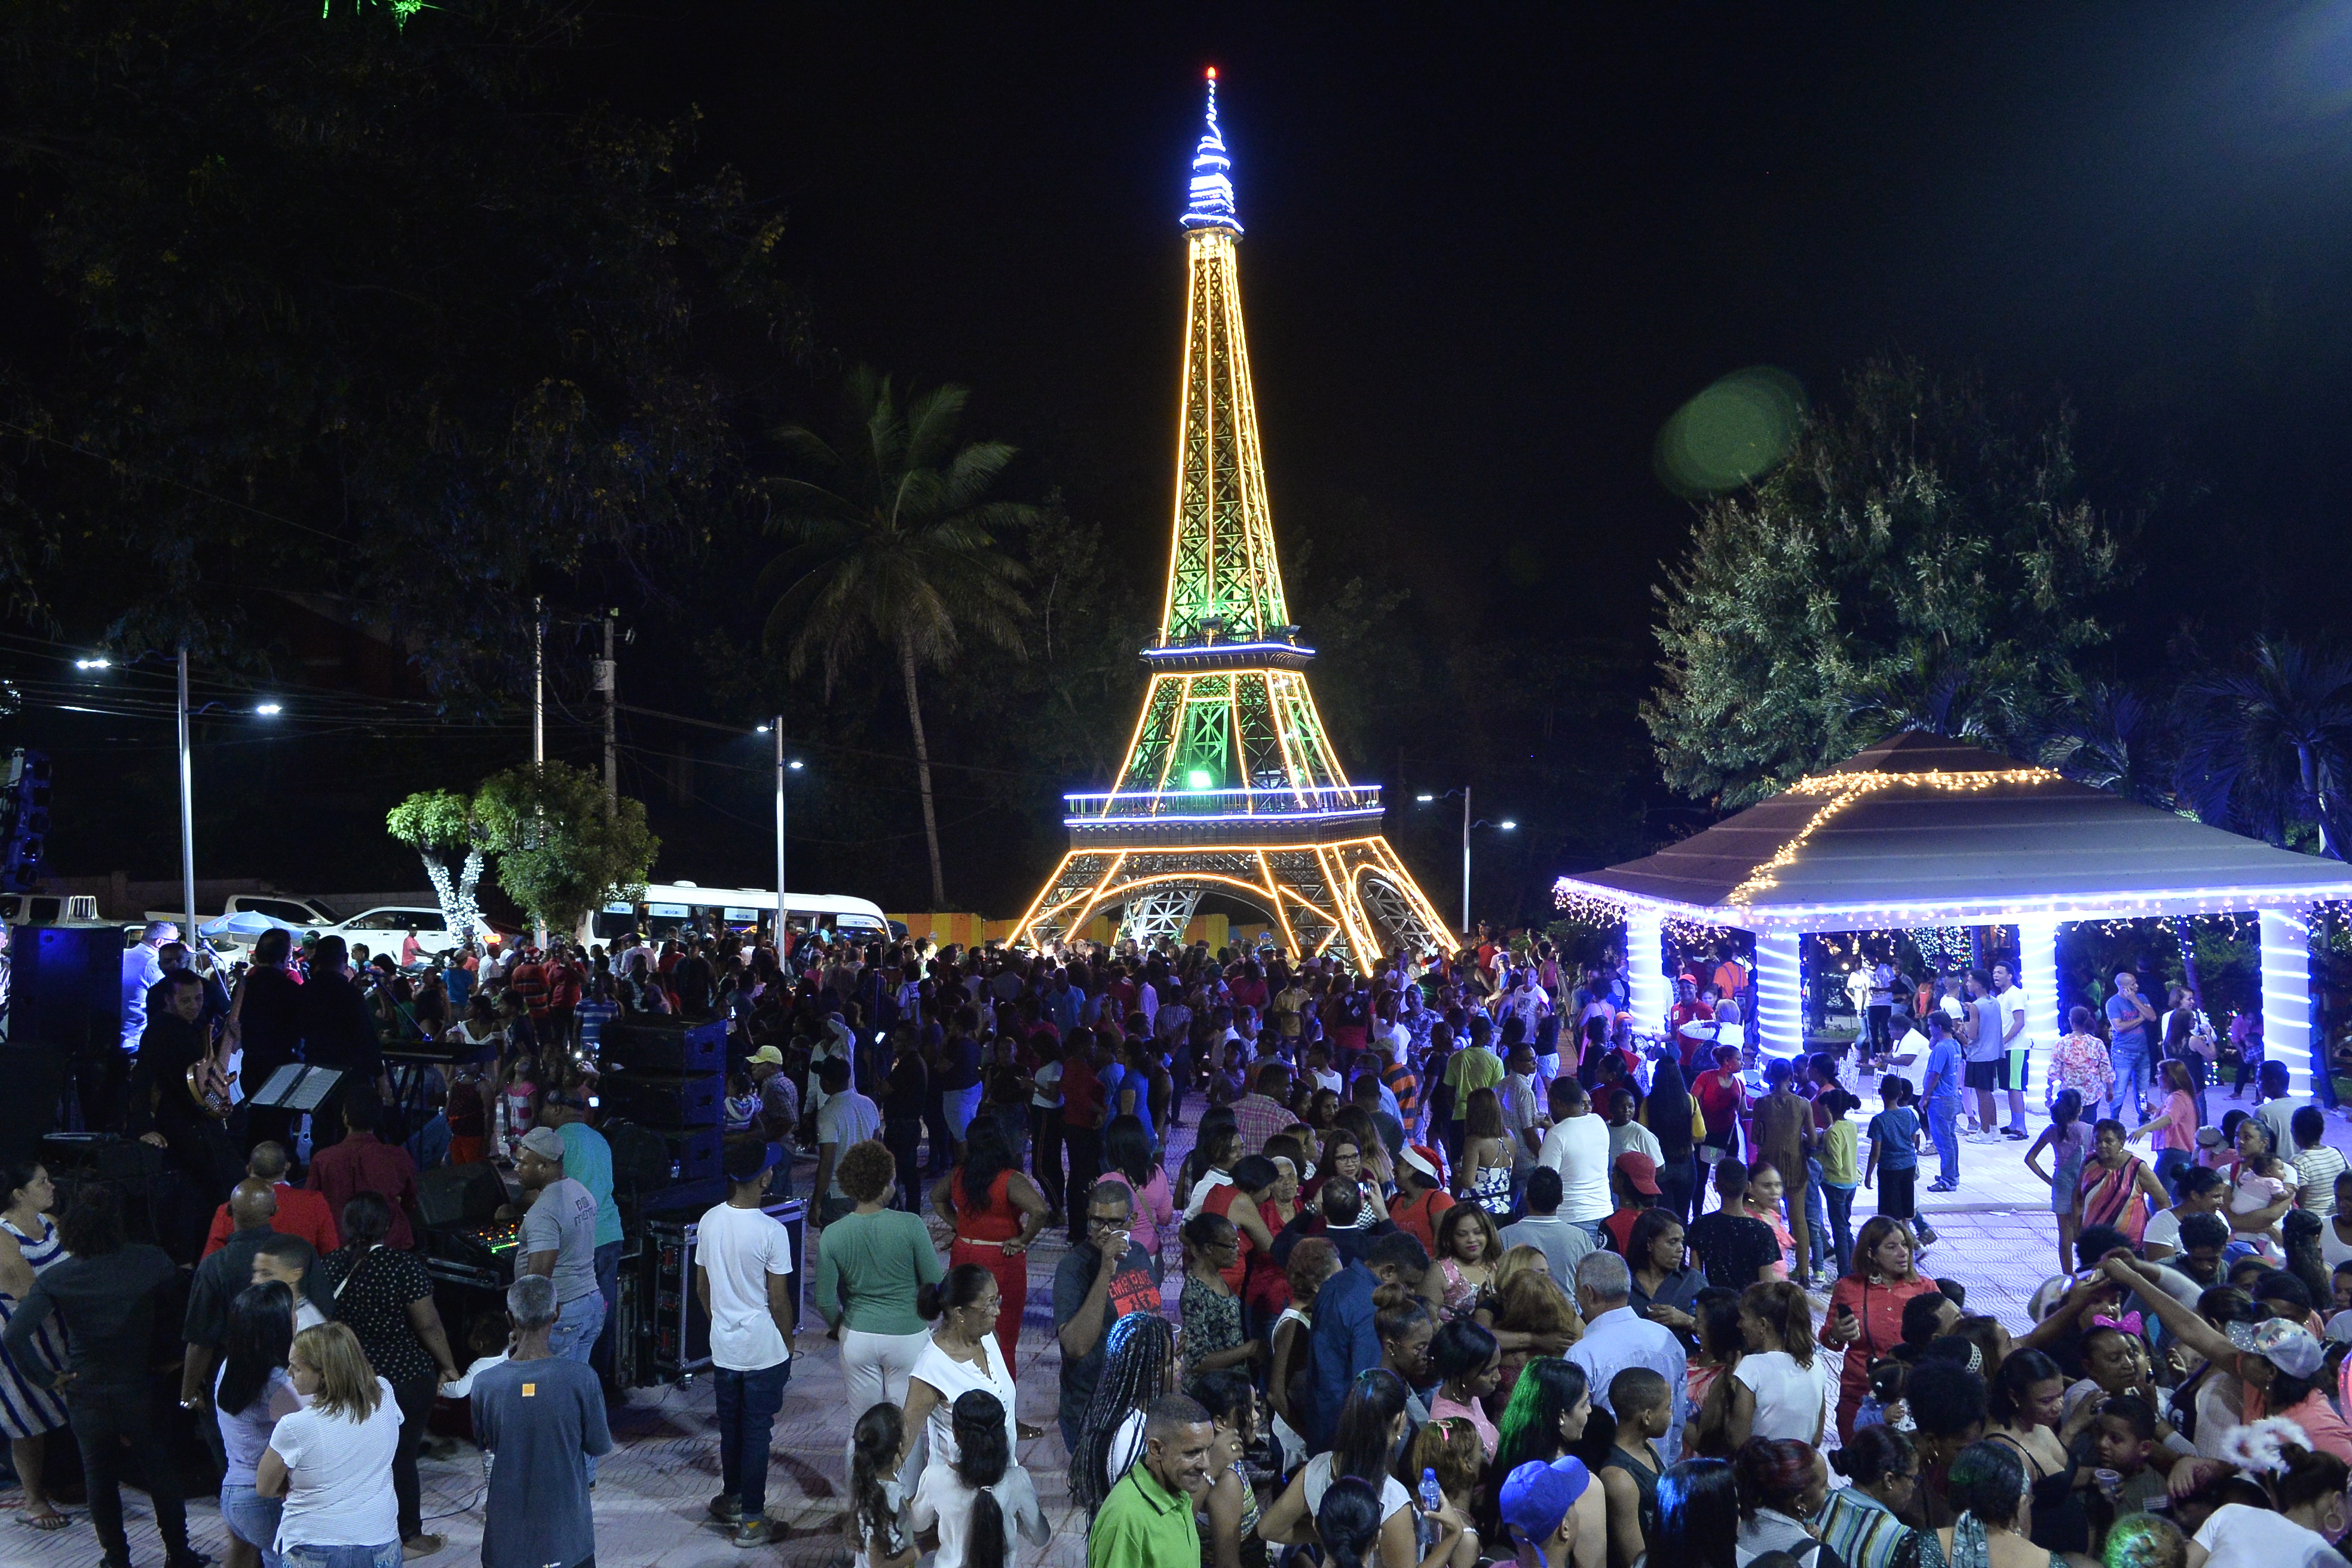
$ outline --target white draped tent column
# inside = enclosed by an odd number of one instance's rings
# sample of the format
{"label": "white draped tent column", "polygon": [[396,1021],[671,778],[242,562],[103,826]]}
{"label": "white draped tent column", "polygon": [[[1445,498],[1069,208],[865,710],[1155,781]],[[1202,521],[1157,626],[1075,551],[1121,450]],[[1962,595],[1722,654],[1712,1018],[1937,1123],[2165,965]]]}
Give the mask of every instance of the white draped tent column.
{"label": "white draped tent column", "polygon": [[2284,1063],[2289,1073],[2290,1093],[2300,1098],[2313,1093],[2309,937],[2302,910],[2260,911],[2260,976],[2265,1059]]}
{"label": "white draped tent column", "polygon": [[2021,1086],[2028,1093],[2030,1105],[2042,1105],[2045,1097],[2036,1088],[2033,1056],[2038,1054],[2044,1079],[2051,1052],[2064,1031],[2058,1009],[2059,973],[2056,951],[2060,922],[2051,918],[2031,918],[2018,921],[2019,969],[2014,982],[2027,995],[2024,1037],[2034,1055],[2028,1055],[2027,1081]]}
{"label": "white draped tent column", "polygon": [[1635,907],[1626,912],[1626,954],[1631,1008],[1635,1032],[1644,1034],[1664,1034],[1673,1000],[1663,956],[1663,917],[1656,910]]}
{"label": "white draped tent column", "polygon": [[1804,1044],[1801,959],[1802,936],[1796,932],[1759,932],[1756,937],[1756,1037],[1761,1056],[1789,1058],[1801,1054]]}

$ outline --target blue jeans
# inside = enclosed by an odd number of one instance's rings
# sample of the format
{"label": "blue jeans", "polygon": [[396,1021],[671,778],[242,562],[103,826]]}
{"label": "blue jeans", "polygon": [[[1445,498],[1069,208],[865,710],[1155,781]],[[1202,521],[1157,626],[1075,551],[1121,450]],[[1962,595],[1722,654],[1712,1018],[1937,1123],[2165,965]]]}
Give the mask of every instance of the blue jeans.
{"label": "blue jeans", "polygon": [[2192,1167],[2196,1162],[2185,1151],[2168,1149],[2157,1153],[2154,1167],[2155,1173],[2177,1205],[2179,1201],[2178,1184],[2182,1173]]}
{"label": "blue jeans", "polygon": [[2112,1100],[2120,1116],[2121,1108],[2128,1102],[2134,1115],[2127,1121],[2137,1121],[2142,1116],[2149,1093],[2151,1079],[2149,1054],[2143,1036],[2138,1043],[2117,1042],[2110,1047],[2110,1056],[2116,1079]]}
{"label": "blue jeans", "polygon": [[223,1519],[235,1537],[257,1548],[262,1568],[280,1568],[280,1557],[273,1547],[284,1503],[281,1498],[263,1498],[251,1485],[234,1485],[225,1482],[221,1488],[219,1504]]}
{"label": "blue jeans", "polygon": [[[601,1295],[592,1292],[562,1303],[558,1320],[550,1333],[551,1354],[585,1363],[589,1363],[605,1320],[604,1300]],[[588,1455],[587,1474],[591,1485],[596,1480],[597,1456]]]}
{"label": "blue jeans", "polygon": [[721,1447],[721,1493],[736,1500],[745,1522],[756,1521],[763,1513],[772,1427],[792,1368],[789,1361],[766,1368],[744,1373],[713,1366],[713,1379]]}
{"label": "blue jeans", "polygon": [[403,1546],[398,1541],[376,1546],[314,1544],[289,1545],[281,1555],[285,1568],[402,1568]]}
{"label": "blue jeans", "polygon": [[1939,1165],[1938,1179],[1943,1182],[1958,1184],[1960,1162],[1958,1124],[1962,1103],[1958,1097],[1939,1096],[1927,1103],[1928,1131],[1938,1157]]}
{"label": "blue jeans", "polygon": [[613,1338],[615,1329],[619,1265],[623,1242],[599,1244],[595,1250],[595,1272],[599,1295],[603,1304],[604,1318],[595,1342],[593,1361],[598,1372],[609,1380],[617,1382]]}
{"label": "blue jeans", "polygon": [[[1811,1270],[1821,1271],[1832,1252],[1825,1200],[1822,1169],[1818,1158],[1807,1157],[1806,1220],[1809,1229],[1808,1264]],[[1839,1265],[1836,1273],[1844,1272],[1843,1253],[1838,1253]]]}
{"label": "blue jeans", "polygon": [[1813,1189],[1824,1196],[1832,1235],[1835,1274],[1843,1277],[1851,1268],[1853,1243],[1851,1223],[1852,1205],[1857,1189],[1853,1186],[1839,1186],[1816,1181]]}

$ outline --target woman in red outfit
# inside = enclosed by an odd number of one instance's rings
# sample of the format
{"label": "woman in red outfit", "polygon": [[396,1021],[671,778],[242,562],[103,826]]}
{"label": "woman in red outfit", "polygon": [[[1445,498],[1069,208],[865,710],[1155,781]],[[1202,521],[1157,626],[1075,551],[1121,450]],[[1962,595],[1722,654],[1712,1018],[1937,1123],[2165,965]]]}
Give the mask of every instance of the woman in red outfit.
{"label": "woman in red outfit", "polygon": [[1027,1249],[1044,1224],[1049,1207],[1040,1189],[1023,1173],[1001,1123],[993,1118],[975,1118],[971,1127],[963,1162],[932,1189],[933,1210],[955,1226],[950,1266],[971,1263],[985,1268],[997,1281],[1002,1296],[995,1333],[1005,1367],[1012,1370],[1027,1290]]}
{"label": "woman in red outfit", "polygon": [[1868,1371],[1871,1361],[1887,1356],[1902,1341],[1904,1306],[1913,1298],[1937,1290],[1935,1281],[1916,1272],[1916,1242],[1903,1222],[1881,1215],[1866,1222],[1855,1242],[1851,1273],[1836,1280],[1819,1341],[1825,1346],[1845,1350],[1837,1409],[1837,1425],[1842,1442],[1850,1440],[1858,1406],[1868,1389]]}

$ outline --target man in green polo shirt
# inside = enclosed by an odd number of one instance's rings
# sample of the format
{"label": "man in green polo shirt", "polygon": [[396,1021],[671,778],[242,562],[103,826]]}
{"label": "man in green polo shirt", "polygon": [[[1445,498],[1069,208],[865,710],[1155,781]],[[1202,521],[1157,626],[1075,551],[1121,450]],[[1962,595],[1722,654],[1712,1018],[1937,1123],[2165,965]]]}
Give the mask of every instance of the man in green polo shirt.
{"label": "man in green polo shirt", "polygon": [[1203,1556],[1193,1513],[1211,1488],[1210,1452],[1213,1428],[1209,1412],[1194,1400],[1178,1394],[1157,1397],[1145,1410],[1144,1453],[1112,1488],[1096,1517],[1088,1538],[1087,1568],[1200,1568]]}

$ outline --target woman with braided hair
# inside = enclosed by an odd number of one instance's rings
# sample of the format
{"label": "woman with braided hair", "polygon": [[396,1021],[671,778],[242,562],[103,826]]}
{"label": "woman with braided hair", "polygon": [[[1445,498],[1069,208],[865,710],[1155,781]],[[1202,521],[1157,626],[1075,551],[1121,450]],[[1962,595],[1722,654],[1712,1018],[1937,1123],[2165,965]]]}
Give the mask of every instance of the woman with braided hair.
{"label": "woman with braided hair", "polygon": [[1070,1463],[1068,1496],[1090,1519],[1139,1451],[1143,1411],[1152,1401],[1176,1389],[1176,1361],[1173,1331],[1166,1319],[1146,1311],[1118,1317],[1108,1331],[1103,1367]]}

